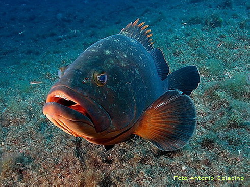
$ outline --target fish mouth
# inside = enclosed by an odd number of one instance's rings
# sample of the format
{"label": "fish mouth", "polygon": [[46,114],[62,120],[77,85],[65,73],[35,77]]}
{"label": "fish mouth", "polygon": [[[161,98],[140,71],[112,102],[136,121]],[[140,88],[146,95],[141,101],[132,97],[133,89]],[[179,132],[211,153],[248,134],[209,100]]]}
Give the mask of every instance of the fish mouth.
{"label": "fish mouth", "polygon": [[99,133],[104,131],[109,128],[111,124],[111,120],[109,115],[103,107],[91,98],[80,93],[66,86],[59,85],[61,86],[56,86],[52,88],[47,97],[46,102],[43,108],[43,112],[49,120],[64,131],[74,136],[78,136],[88,138],[95,138]]}

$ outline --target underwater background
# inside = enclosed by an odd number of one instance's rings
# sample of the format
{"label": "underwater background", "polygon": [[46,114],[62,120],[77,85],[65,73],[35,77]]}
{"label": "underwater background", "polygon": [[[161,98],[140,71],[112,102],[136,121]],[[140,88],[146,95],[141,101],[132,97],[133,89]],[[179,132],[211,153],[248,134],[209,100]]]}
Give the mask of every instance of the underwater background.
{"label": "underwater background", "polygon": [[[0,144],[0,186],[14,186],[157,186],[250,186],[249,174],[250,168],[249,158],[250,92],[250,47],[249,28],[250,2],[246,0],[160,0],[43,0],[1,0],[0,13]],[[187,65],[193,65],[197,66],[201,75],[201,82],[197,89],[191,93],[191,97],[194,101],[197,113],[197,125],[195,134],[183,149],[173,152],[164,152],[159,150],[150,143],[137,136],[126,142],[117,145],[112,149],[106,152],[103,146],[91,144],[84,139],[74,137],[67,134],[52,124],[42,113],[42,108],[45,102],[46,96],[51,87],[58,79],[58,69],[73,62],[81,52],[98,40],[117,33],[129,23],[139,18],[149,24],[153,34],[154,46],[162,49],[169,64],[171,72]]]}

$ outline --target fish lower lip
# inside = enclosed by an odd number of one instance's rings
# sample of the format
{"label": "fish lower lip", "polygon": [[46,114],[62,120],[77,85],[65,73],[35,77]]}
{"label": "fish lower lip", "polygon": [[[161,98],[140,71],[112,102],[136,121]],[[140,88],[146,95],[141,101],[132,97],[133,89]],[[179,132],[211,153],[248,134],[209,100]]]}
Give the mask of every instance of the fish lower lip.
{"label": "fish lower lip", "polygon": [[90,136],[95,133],[95,130],[93,122],[85,115],[77,111],[60,104],[55,102],[49,102],[44,105],[43,110],[44,115],[52,122],[58,127],[60,128],[67,133],[72,135],[75,136],[79,136],[83,137],[86,136],[86,137]]}
{"label": "fish lower lip", "polygon": [[[88,123],[95,128],[96,132],[102,132],[109,128],[111,126],[112,122],[110,115],[108,114],[104,108],[93,99],[82,94],[74,90],[67,86],[63,85],[57,85],[52,88],[47,97],[45,106],[44,107],[50,103],[57,103],[54,105],[61,106],[62,106],[66,112],[70,114],[66,114],[65,112],[64,116],[71,116],[71,120],[75,120],[72,118],[76,118],[74,115],[75,115],[81,118],[80,116],[87,118],[89,122]],[[49,113],[58,112],[58,111],[53,110],[55,111],[49,111]]]}
{"label": "fish lower lip", "polygon": [[78,112],[91,119],[90,115],[87,112],[81,105],[74,100],[61,93],[53,95],[49,99],[49,103],[57,103],[65,107],[69,108]]}
{"label": "fish lower lip", "polygon": [[48,102],[50,103],[46,103],[43,108],[43,113],[46,115],[50,115],[51,117],[56,116],[63,118],[69,121],[76,122],[84,122],[93,126],[93,124],[90,118],[86,115],[80,112],[69,107],[68,107],[56,102]]}

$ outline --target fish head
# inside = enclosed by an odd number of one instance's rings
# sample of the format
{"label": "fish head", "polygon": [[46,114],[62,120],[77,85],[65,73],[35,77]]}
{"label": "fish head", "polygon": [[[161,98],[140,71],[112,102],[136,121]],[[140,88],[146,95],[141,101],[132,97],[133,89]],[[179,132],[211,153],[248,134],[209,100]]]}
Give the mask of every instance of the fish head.
{"label": "fish head", "polygon": [[133,64],[133,59],[129,57],[128,47],[118,44],[114,38],[106,38],[92,45],[79,56],[77,60],[68,67],[61,78],[51,89],[47,97],[46,103],[43,108],[43,113],[56,125],[66,132],[72,135],[83,137],[88,140],[93,140],[101,137],[105,137],[107,133],[112,133],[117,131],[118,133],[135,121],[138,116],[137,111],[136,98],[139,94],[142,101],[145,94],[135,93],[142,87],[140,77],[136,67]]}
{"label": "fish head", "polygon": [[83,95],[72,89],[64,85],[57,85],[52,88],[47,97],[46,102],[43,108],[43,112],[51,122],[52,122],[57,126],[69,134],[78,137],[84,137],[87,139],[95,138],[96,134],[105,130],[110,126],[111,120],[109,114],[97,103],[92,99],[85,95]]}

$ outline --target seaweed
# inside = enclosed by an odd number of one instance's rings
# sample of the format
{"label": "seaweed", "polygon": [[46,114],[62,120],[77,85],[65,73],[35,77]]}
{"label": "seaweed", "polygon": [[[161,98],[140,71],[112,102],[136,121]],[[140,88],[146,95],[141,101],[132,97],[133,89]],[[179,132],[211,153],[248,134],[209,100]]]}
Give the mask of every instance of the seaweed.
{"label": "seaweed", "polygon": [[247,101],[249,98],[249,86],[247,86],[247,84],[246,73],[238,72],[240,73],[237,73],[232,77],[229,79],[227,79],[223,82],[221,84],[222,89],[226,90],[234,99],[238,99],[240,100]]}
{"label": "seaweed", "polygon": [[203,18],[198,16],[195,16],[190,18],[185,22],[189,25],[191,25],[202,24],[204,20]]}
{"label": "seaweed", "polygon": [[224,63],[222,61],[215,59],[209,59],[206,61],[207,67],[207,69],[209,73],[208,74],[212,76],[218,76],[216,77],[220,76],[218,77],[224,76],[224,73],[223,73],[225,69]]}
{"label": "seaweed", "polygon": [[206,0],[190,0],[189,3],[199,3],[204,1]]}
{"label": "seaweed", "polygon": [[217,7],[223,9],[229,8],[229,9],[233,8],[233,1],[231,0],[224,0],[224,1],[220,3]]}
{"label": "seaweed", "polygon": [[8,178],[13,175],[17,176],[16,177],[16,182],[22,180],[24,176],[25,170],[29,169],[28,168],[28,165],[32,164],[33,160],[30,156],[26,155],[23,153],[11,153],[13,154],[9,154],[2,157],[0,161],[0,182],[6,178]]}
{"label": "seaweed", "polygon": [[214,16],[214,14],[206,18],[204,24],[205,22],[205,26],[209,27],[207,28],[212,28],[221,27],[223,22],[223,19],[219,16],[215,14]]}

